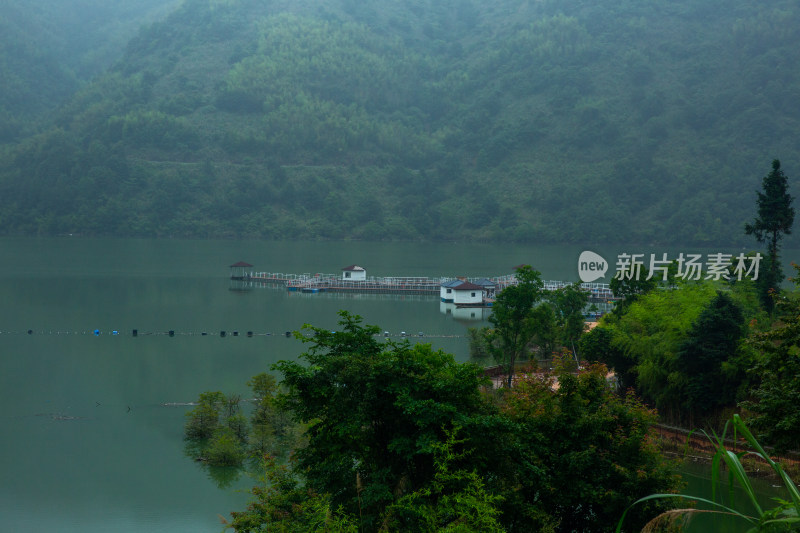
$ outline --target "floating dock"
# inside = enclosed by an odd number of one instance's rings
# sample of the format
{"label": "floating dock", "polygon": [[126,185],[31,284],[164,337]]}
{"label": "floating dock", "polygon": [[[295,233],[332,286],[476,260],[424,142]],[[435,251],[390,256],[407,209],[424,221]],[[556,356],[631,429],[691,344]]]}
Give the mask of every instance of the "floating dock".
{"label": "floating dock", "polygon": [[[243,285],[253,287],[276,287],[285,286],[289,292],[318,293],[323,292],[361,294],[398,294],[439,296],[442,283],[458,278],[473,283],[487,279],[494,284],[493,292],[498,293],[508,286],[516,284],[516,278],[513,274],[486,278],[422,277],[376,277],[372,276],[362,280],[343,279],[341,275],[317,273],[292,274],[271,272],[240,272],[231,275],[231,280],[239,282]],[[590,302],[607,302],[619,300],[613,294],[608,284],[600,283],[580,283],[581,288],[589,293]],[[571,284],[571,282],[552,280],[548,280],[544,282],[544,290],[551,291],[559,289]]]}

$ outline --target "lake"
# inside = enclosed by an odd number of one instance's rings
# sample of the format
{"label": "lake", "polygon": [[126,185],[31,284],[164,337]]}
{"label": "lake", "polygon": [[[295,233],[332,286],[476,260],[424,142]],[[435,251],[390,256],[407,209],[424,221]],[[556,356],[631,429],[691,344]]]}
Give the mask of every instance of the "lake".
{"label": "lake", "polygon": [[[194,401],[201,391],[214,390],[247,395],[246,381],[280,359],[296,359],[304,345],[282,334],[306,324],[335,329],[340,308],[357,314],[392,334],[424,332],[421,340],[467,360],[466,328],[485,324],[485,313],[472,317],[456,317],[440,308],[439,298],[311,295],[276,289],[231,290],[228,266],[243,259],[259,270],[292,273],[336,273],[355,262],[373,276],[492,276],[510,274],[519,263],[532,264],[547,279],[578,280],[576,261],[583,248],[576,246],[529,246],[451,243],[273,242],[60,238],[0,238],[0,416],[3,422],[0,443],[0,515],[5,530],[79,532],[219,532],[218,516],[244,507],[252,480],[245,478],[221,489],[200,466],[184,456],[182,432],[186,408],[164,405]],[[594,249],[611,258],[615,249]]]}

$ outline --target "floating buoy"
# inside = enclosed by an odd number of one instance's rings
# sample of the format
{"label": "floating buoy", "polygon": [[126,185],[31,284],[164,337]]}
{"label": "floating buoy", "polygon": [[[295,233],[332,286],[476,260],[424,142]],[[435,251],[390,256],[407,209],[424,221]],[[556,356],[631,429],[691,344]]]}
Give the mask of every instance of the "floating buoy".
{"label": "floating buoy", "polygon": [[170,337],[174,337],[175,333],[174,330],[169,330],[168,334]]}
{"label": "floating buoy", "polygon": [[220,331],[220,337],[224,337],[226,336],[226,332],[223,330],[224,331]]}
{"label": "floating buoy", "polygon": [[252,331],[248,331],[247,334],[248,337],[253,337],[253,333]]}
{"label": "floating buoy", "polygon": [[233,336],[238,336],[238,331],[233,331]]}
{"label": "floating buoy", "polygon": [[132,331],[132,335],[133,337],[137,337],[138,335],[138,331],[137,329],[133,329]]}
{"label": "floating buoy", "polygon": [[97,329],[95,329],[93,333],[95,336],[99,336],[100,335],[100,331]]}

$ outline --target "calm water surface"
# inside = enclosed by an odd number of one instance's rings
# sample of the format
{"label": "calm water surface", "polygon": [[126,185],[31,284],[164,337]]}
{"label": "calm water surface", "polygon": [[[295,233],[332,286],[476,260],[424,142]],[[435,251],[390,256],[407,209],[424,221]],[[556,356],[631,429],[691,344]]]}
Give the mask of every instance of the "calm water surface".
{"label": "calm water surface", "polygon": [[[242,259],[265,271],[338,273],[342,267],[358,263],[374,276],[490,276],[506,274],[522,262],[534,265],[546,279],[577,280],[576,260],[582,248],[450,244],[199,241],[0,238],[0,420],[0,520],[5,531],[116,532],[219,532],[218,516],[244,507],[252,480],[245,478],[220,489],[204,470],[183,455],[182,429],[186,407],[166,407],[165,403],[193,401],[205,389],[247,394],[245,381],[279,359],[295,359],[302,350],[300,342],[280,335],[308,323],[335,329],[338,309],[346,309],[395,334],[402,331],[427,333],[425,340],[465,361],[467,356],[466,327],[484,324],[443,313],[436,298],[339,297],[290,293],[282,289],[229,290],[228,265]],[[220,338],[219,331],[239,331],[241,336]],[[609,258],[618,252],[598,249]],[[162,333],[175,330],[174,338]],[[258,333],[249,339],[246,330]]]}

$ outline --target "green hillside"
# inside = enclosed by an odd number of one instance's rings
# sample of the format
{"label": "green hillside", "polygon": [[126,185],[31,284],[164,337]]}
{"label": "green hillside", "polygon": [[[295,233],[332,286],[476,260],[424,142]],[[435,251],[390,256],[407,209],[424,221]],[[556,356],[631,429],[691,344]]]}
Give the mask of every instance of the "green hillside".
{"label": "green hillside", "polygon": [[[800,124],[800,6],[789,0],[759,2],[702,0],[654,1],[392,0],[187,0],[163,22],[145,27],[128,43],[124,56],[104,74],[80,89],[39,134],[5,145],[0,160],[0,230],[6,233],[218,237],[493,240],[535,242],[612,242],[726,245],[747,242],[741,227],[755,215],[755,191],[776,157],[791,179],[800,175],[797,135]],[[36,65],[23,63],[12,66],[33,79]]]}
{"label": "green hillside", "polygon": [[81,85],[94,76],[103,72],[121,56],[127,42],[143,24],[165,16],[177,6],[180,0],[4,0],[0,5],[0,143],[11,142],[36,130],[45,116],[70,97]]}

